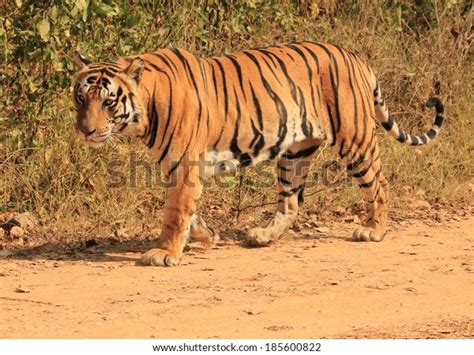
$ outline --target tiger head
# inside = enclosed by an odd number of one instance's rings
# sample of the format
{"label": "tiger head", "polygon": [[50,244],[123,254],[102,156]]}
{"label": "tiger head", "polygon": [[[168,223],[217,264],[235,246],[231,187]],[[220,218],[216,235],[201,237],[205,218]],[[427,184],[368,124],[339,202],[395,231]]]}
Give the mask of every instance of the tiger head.
{"label": "tiger head", "polygon": [[115,63],[94,63],[76,52],[73,59],[77,70],[76,82],[74,86],[73,101],[77,112],[76,131],[86,145],[96,148],[106,143],[113,134],[121,134],[133,137],[144,136],[146,125],[144,121],[144,111],[138,90],[138,86],[144,67],[144,61],[139,58],[121,60]]}

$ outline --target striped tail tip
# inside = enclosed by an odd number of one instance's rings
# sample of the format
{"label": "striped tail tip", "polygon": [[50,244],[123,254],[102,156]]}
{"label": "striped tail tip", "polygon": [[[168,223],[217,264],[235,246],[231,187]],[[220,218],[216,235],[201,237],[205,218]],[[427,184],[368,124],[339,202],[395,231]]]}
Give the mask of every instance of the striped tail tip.
{"label": "striped tail tip", "polygon": [[438,128],[442,126],[444,119],[444,106],[441,101],[438,97],[430,97],[426,103],[426,106],[429,108],[435,107],[436,112],[436,116],[434,125],[439,127]]}

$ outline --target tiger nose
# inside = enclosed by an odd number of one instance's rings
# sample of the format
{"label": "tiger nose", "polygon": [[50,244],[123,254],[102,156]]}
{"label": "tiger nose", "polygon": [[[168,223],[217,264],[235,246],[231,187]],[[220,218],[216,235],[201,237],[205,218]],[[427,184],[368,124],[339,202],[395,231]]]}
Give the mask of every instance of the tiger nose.
{"label": "tiger nose", "polygon": [[96,132],[96,129],[92,129],[91,131],[88,127],[80,126],[78,126],[79,130],[84,134],[86,138],[91,136],[92,135]]}
{"label": "tiger nose", "polygon": [[96,132],[96,129],[91,129],[86,125],[79,123],[77,123],[76,126],[79,131],[83,134],[84,134],[85,137],[89,137]]}

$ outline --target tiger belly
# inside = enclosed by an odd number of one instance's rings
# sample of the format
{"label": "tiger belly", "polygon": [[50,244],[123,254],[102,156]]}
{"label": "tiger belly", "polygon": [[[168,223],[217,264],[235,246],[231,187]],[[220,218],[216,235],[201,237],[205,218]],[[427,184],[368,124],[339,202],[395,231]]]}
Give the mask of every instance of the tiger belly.
{"label": "tiger belly", "polygon": [[[200,159],[201,175],[202,177],[206,178],[221,174],[235,174],[239,166],[243,165],[240,159],[235,158],[233,153],[229,150],[221,151],[214,150],[210,150],[203,154]],[[260,162],[269,160],[269,151],[264,151],[257,156],[251,158],[251,165],[255,165]],[[249,163],[244,166],[250,165]]]}
{"label": "tiger belly", "polygon": [[[235,174],[237,170],[240,166],[245,167],[249,165],[255,165],[261,162],[267,161],[275,159],[278,160],[288,149],[288,148],[297,143],[307,140],[306,138],[297,137],[300,139],[289,139],[280,146],[280,150],[275,158],[271,159],[271,153],[269,149],[264,149],[256,156],[251,156],[251,152],[245,152],[242,154],[249,156],[251,160],[247,162],[237,158],[232,151],[228,150],[219,151],[215,150],[210,150],[201,155],[199,165],[202,178],[206,178],[221,174]],[[325,136],[322,130],[319,130],[317,135],[313,139],[324,139]]]}

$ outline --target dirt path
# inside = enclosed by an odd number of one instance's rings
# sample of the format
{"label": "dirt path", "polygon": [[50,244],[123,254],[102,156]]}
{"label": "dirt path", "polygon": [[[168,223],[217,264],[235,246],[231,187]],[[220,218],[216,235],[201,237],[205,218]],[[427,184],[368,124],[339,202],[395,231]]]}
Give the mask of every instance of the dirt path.
{"label": "dirt path", "polygon": [[268,248],[248,249],[238,245],[229,244],[207,251],[195,246],[186,255],[182,266],[174,268],[135,267],[135,262],[148,245],[135,244],[134,252],[123,252],[119,248],[132,248],[128,245],[105,249],[98,246],[83,252],[52,256],[57,260],[50,260],[51,254],[44,253],[25,259],[16,257],[0,260],[0,336],[10,338],[94,338],[109,337],[132,338],[261,338],[392,337],[453,338],[474,336],[474,287],[473,283],[474,218],[431,226],[417,222],[389,232],[383,243],[354,243],[346,239],[354,225],[346,224],[331,227],[330,235],[303,236],[291,232],[279,243]]}

